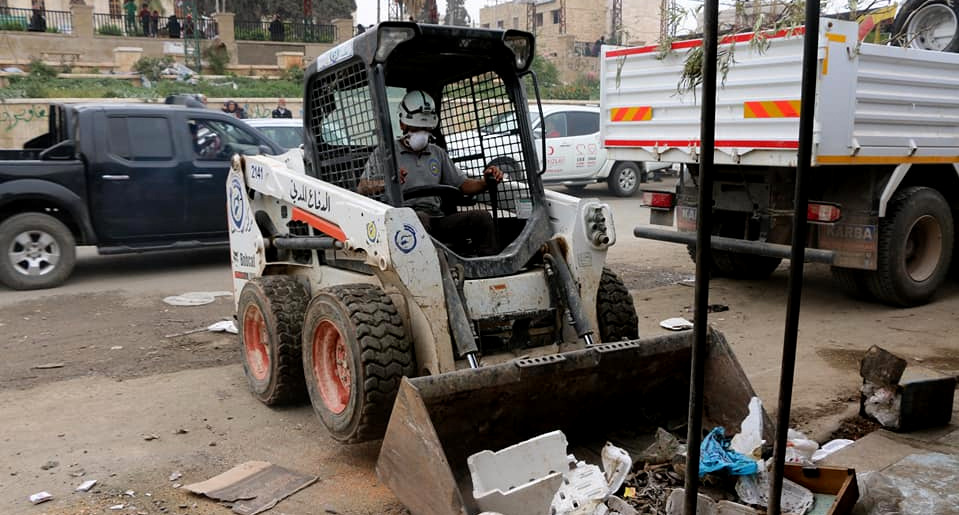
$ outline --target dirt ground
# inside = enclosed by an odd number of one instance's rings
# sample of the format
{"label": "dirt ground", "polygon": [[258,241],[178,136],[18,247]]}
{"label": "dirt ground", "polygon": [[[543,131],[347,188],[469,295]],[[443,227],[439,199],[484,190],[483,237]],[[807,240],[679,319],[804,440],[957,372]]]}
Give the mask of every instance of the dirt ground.
{"label": "dirt ground", "polygon": [[[0,505],[4,514],[95,514],[104,513],[227,514],[229,510],[210,500],[189,494],[173,485],[201,481],[247,460],[263,460],[320,477],[317,483],[280,503],[271,513],[300,514],[325,513],[376,514],[405,512],[373,473],[379,443],[341,446],[328,436],[307,405],[281,409],[266,408],[248,394],[234,335],[204,332],[173,336],[232,316],[232,300],[226,296],[199,308],[164,305],[163,297],[190,291],[215,291],[231,289],[227,252],[214,251],[126,256],[98,256],[91,249],[82,249],[76,272],[64,287],[40,292],[0,291],[0,421]],[[805,280],[792,423],[817,438],[833,433],[842,419],[857,412],[858,359],[870,345],[878,344],[918,365],[953,374],[959,373],[959,341],[952,335],[959,310],[959,288],[951,281],[931,305],[905,310],[845,299],[832,287],[827,266],[809,265]],[[649,221],[638,200],[607,197],[605,189],[594,185],[581,194],[601,197],[613,205],[619,239],[608,260],[630,287],[638,308],[642,337],[665,333],[658,321],[675,316],[692,317],[693,288],[679,283],[694,276],[684,247],[632,238],[632,226]],[[713,281],[709,302],[727,305],[730,310],[710,315],[709,321],[724,332],[768,411],[776,407],[788,267],[784,266],[765,281]],[[33,507],[26,497],[46,489],[55,500]],[[73,492],[86,479],[99,480],[90,493]],[[182,479],[169,481],[172,472],[182,473]]]}

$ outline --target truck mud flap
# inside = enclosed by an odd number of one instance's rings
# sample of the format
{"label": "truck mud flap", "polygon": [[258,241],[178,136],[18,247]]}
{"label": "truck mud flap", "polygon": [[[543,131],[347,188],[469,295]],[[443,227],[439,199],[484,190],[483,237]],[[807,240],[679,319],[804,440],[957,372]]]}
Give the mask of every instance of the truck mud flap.
{"label": "truck mud flap", "polygon": [[[378,476],[414,515],[477,514],[467,464],[467,456],[484,449],[497,450],[549,431],[562,430],[570,441],[569,451],[588,461],[598,462],[598,451],[607,440],[626,449],[634,456],[652,442],[657,426],[684,431],[688,410],[692,331],[648,339],[599,345],[576,351],[433,376],[403,379],[383,442],[377,465]],[[704,413],[706,429],[722,424],[730,434],[738,430],[754,391],[722,334],[711,328],[706,373]],[[766,432],[772,425],[766,416]]]}

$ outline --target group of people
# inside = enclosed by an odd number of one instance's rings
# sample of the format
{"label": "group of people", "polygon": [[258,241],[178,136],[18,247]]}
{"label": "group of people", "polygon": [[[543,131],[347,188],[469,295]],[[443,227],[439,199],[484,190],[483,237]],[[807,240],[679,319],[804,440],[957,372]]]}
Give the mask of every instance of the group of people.
{"label": "group of people", "polygon": [[[248,118],[245,109],[233,100],[227,100],[224,104],[221,110],[225,113],[240,119],[244,119]],[[272,110],[271,117],[274,118],[292,118],[292,113],[286,106],[286,102],[284,98],[279,98],[276,109]]]}
{"label": "group of people", "polygon": [[[126,0],[123,5],[125,13],[125,22],[127,34],[139,34],[148,37],[160,37],[160,14],[158,10],[150,10],[148,3],[144,2],[138,11],[136,0]],[[192,38],[197,28],[191,15],[187,14],[182,24],[175,14],[171,14],[167,19],[166,29],[168,35],[171,39]]]}

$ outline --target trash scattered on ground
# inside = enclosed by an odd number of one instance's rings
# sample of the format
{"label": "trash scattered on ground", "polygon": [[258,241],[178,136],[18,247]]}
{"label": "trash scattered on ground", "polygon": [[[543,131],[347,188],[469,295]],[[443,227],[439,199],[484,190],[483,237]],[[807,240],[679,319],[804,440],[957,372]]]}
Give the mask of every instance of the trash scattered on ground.
{"label": "trash scattered on ground", "polygon": [[116,511],[124,509],[126,505],[124,504],[116,504],[118,505],[113,505],[108,508],[111,510],[112,510]]}
{"label": "trash scattered on ground", "polygon": [[[717,313],[722,312],[729,311],[730,308],[726,305],[722,304],[709,304],[707,307],[707,313]],[[692,313],[695,309],[691,306],[687,306],[683,309],[688,313]]]}
{"label": "trash scattered on ground", "polygon": [[29,496],[29,499],[32,504],[39,504],[53,499],[53,496],[49,492],[43,491]]}
{"label": "trash scattered on ground", "polygon": [[85,492],[90,490],[98,481],[94,479],[93,479],[82,482],[74,491]]}
{"label": "trash scattered on ground", "polygon": [[213,303],[217,297],[226,296],[233,296],[232,292],[220,291],[214,291],[210,292],[189,292],[174,296],[168,296],[163,299],[164,303],[175,306],[198,306]]}
{"label": "trash scattered on ground", "polygon": [[110,350],[122,350],[123,348],[123,346],[115,345],[117,346],[111,346]]}
{"label": "trash scattered on ground", "polygon": [[59,362],[57,363],[49,363],[36,365],[31,368],[41,370],[48,369],[53,369],[65,367],[65,363]]}
{"label": "trash scattered on ground", "polygon": [[844,439],[834,439],[821,446],[821,447],[812,454],[812,461],[815,462],[821,461],[830,455],[854,443],[854,440]]}
{"label": "trash scattered on ground", "polygon": [[887,477],[878,471],[870,471],[858,475],[857,480],[859,491],[859,499],[853,510],[853,515],[902,515],[902,509],[903,495],[899,488]]}
{"label": "trash scattered on ground", "polygon": [[238,334],[237,328],[233,320],[223,320],[210,325],[206,327],[197,328],[177,333],[165,335],[164,338],[172,338],[179,337],[202,332],[225,332],[231,334]]}
{"label": "trash scattered on ground", "polygon": [[179,428],[175,430],[174,429],[173,433],[178,435],[181,434],[187,434],[189,431],[186,429],[182,428]]}
{"label": "trash scattered on ground", "polygon": [[[762,469],[758,474],[743,476],[737,481],[735,489],[739,497],[747,504],[759,506],[764,508],[768,506],[768,497],[771,475]],[[784,478],[783,482],[781,502],[782,513],[804,514],[813,506],[814,500],[813,494],[810,490]]]}
{"label": "trash scattered on ground", "polygon": [[700,477],[706,474],[726,469],[731,475],[751,475],[756,474],[758,468],[755,460],[729,449],[729,441],[725,437],[724,427],[715,427],[703,440],[701,447],[701,456],[699,466]]}
{"label": "trash scattered on ground", "polygon": [[155,434],[146,434],[142,436],[145,441],[150,441],[159,439],[159,436]]}
{"label": "trash scattered on ground", "polygon": [[677,282],[676,284],[683,286],[690,287],[694,287],[695,285],[695,281],[694,277],[689,279],[684,279]]}
{"label": "trash scattered on ground", "polygon": [[256,515],[273,507],[282,500],[316,482],[318,477],[299,473],[262,461],[248,461],[205,481],[184,486],[190,492],[232,504],[233,513],[247,515]]}
{"label": "trash scattered on ground", "polygon": [[692,322],[684,318],[680,317],[675,317],[660,321],[660,326],[666,329],[674,331],[679,331],[691,329],[694,327]]}
{"label": "trash scattered on ground", "polygon": [[133,490],[128,490],[124,492],[124,495],[126,495],[130,497],[135,497],[135,491]]}
{"label": "trash scattered on ground", "polygon": [[738,434],[734,435],[730,443],[730,448],[735,451],[745,456],[755,459],[761,459],[762,446],[764,442],[762,435],[763,430],[762,419],[763,414],[762,403],[759,398],[754,396],[751,399],[748,406],[749,411],[747,417],[743,420]]}
{"label": "trash scattered on ground", "polygon": [[181,478],[183,474],[178,471],[175,471],[171,473],[169,477],[169,481],[176,481],[176,480]]}
{"label": "trash scattered on ground", "polygon": [[554,431],[527,440],[495,452],[487,450],[471,455],[467,460],[473,485],[473,496],[478,507],[484,512],[507,513],[521,513],[531,515],[588,515],[609,513],[608,498],[619,489],[633,465],[627,451],[608,443],[601,452],[604,469],[577,459],[567,452],[567,439],[561,431]]}
{"label": "trash scattered on ground", "polygon": [[58,466],[60,462],[54,461],[48,461],[40,467],[43,470],[49,470],[54,468]]}
{"label": "trash scattered on ground", "polygon": [[216,322],[208,327],[207,330],[211,332],[226,332],[230,334],[238,334],[238,331],[234,321],[232,320],[226,320],[224,321]]}
{"label": "trash scattered on ground", "polygon": [[860,374],[863,379],[860,400],[860,414],[872,418],[888,429],[904,432],[946,425],[951,421],[957,378],[929,369],[916,366],[908,367],[906,361],[877,346],[872,346],[861,361]]}
{"label": "trash scattered on ground", "polygon": [[806,465],[810,465],[814,462],[812,458],[815,451],[819,449],[819,444],[809,438],[804,434],[794,429],[790,428],[787,433],[787,446],[785,454],[785,461],[788,463],[794,463]]}

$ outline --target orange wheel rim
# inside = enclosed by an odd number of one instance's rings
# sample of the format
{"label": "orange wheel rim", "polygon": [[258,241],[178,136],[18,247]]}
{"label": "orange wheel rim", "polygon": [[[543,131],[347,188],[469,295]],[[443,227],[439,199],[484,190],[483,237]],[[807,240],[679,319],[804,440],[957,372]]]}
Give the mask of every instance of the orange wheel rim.
{"label": "orange wheel rim", "polygon": [[271,359],[269,349],[266,343],[268,339],[265,320],[261,311],[257,305],[251,304],[245,311],[243,315],[243,341],[246,361],[249,371],[257,381],[264,381],[268,379]]}
{"label": "orange wheel rim", "polygon": [[320,395],[326,408],[334,414],[340,414],[345,410],[349,402],[352,382],[352,376],[349,363],[350,357],[349,350],[338,328],[330,320],[322,320],[316,328],[313,335],[312,352],[312,364],[314,375]]}

